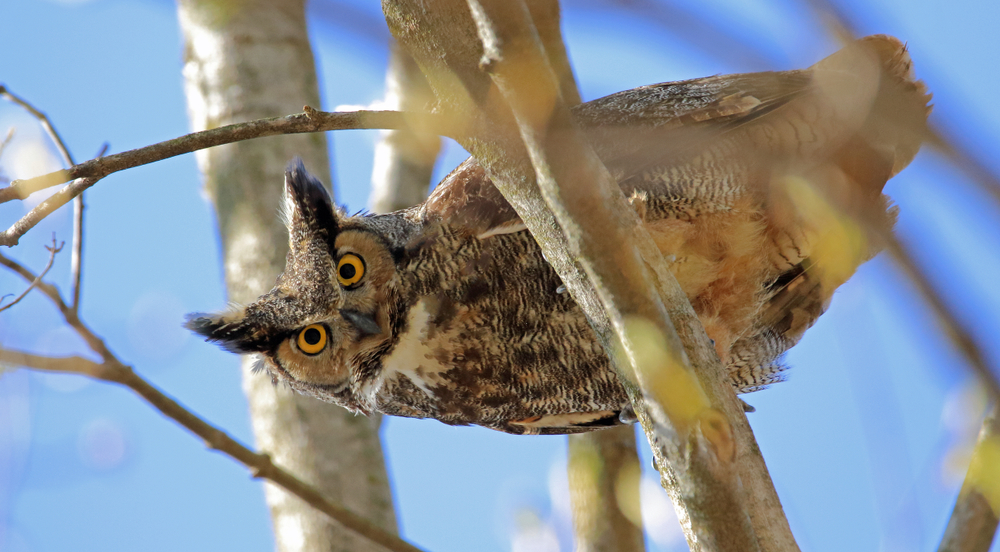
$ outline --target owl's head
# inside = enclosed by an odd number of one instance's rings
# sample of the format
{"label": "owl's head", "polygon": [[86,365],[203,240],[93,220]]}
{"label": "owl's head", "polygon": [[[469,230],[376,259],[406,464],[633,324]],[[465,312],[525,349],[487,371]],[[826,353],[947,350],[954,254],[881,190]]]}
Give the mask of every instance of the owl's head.
{"label": "owl's head", "polygon": [[339,392],[350,383],[349,360],[386,341],[391,330],[387,296],[393,294],[399,248],[394,248],[375,217],[347,217],[333,205],[330,195],[318,180],[306,172],[300,160],[295,160],[286,173],[284,191],[284,218],[289,234],[289,249],[284,270],[270,291],[246,307],[215,315],[198,313],[189,315],[186,327],[234,353],[259,353],[272,376],[302,390]]}

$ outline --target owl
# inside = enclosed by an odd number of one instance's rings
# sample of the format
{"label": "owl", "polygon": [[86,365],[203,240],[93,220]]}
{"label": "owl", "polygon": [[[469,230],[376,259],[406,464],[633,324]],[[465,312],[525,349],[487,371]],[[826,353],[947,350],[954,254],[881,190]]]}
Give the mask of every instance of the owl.
{"label": "owl", "polygon": [[[422,205],[388,214],[349,216],[335,206],[323,185],[295,161],[285,175],[283,216],[290,236],[287,264],[273,289],[251,304],[219,315],[190,314],[187,327],[233,352],[258,354],[261,369],[296,390],[359,412],[434,419],[453,425],[474,424],[514,434],[556,434],[581,432],[630,422],[628,397],[584,315],[549,264],[516,212],[495,188],[484,168],[471,157],[445,178]],[[885,182],[912,161],[924,135],[930,96],[914,77],[906,47],[893,37],[875,36],[860,40],[805,70],[718,76],[654,85],[618,93],[575,107],[574,116],[665,257],[709,335],[736,391],[751,392],[783,379],[781,357],[820,316],[837,287],[876,252],[854,220],[891,228],[895,214],[882,190]]]}

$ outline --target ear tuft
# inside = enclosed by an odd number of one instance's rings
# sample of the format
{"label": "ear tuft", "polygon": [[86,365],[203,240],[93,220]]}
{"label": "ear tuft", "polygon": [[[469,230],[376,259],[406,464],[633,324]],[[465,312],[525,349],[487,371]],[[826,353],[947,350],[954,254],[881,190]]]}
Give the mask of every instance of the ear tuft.
{"label": "ear tuft", "polygon": [[323,232],[330,236],[334,235],[338,226],[337,213],[333,205],[331,196],[321,182],[311,174],[307,172],[301,159],[296,157],[289,165],[285,174],[285,197],[283,218],[290,232],[299,231]]}

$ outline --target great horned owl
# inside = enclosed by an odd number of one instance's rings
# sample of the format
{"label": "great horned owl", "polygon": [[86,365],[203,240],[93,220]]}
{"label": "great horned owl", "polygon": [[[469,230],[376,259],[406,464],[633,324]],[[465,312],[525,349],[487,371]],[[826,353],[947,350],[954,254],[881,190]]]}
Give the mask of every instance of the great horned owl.
{"label": "great horned owl", "polygon": [[[424,204],[390,214],[350,216],[335,208],[327,191],[297,163],[286,173],[284,214],[291,244],[286,267],[273,289],[248,306],[222,315],[190,315],[188,327],[233,352],[260,354],[262,367],[278,382],[357,412],[437,419],[448,424],[475,424],[515,434],[550,434],[579,432],[621,423],[629,400],[585,318],[510,205],[500,195],[481,166],[471,157],[445,178]],[[863,242],[848,214],[890,227],[895,216],[881,192],[886,181],[909,163],[919,148],[929,110],[925,87],[914,79],[905,45],[890,36],[866,37],[806,70],[720,76],[650,86],[622,92],[578,106],[573,114],[660,248],[714,343],[737,391],[746,393],[783,379],[779,358],[820,315],[833,293],[874,250]]]}

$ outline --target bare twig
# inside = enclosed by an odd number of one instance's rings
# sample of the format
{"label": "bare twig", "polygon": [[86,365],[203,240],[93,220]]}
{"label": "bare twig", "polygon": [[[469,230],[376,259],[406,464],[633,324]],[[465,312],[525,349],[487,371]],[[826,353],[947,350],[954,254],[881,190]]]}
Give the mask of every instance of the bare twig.
{"label": "bare twig", "polygon": [[115,172],[207,148],[251,139],[278,135],[354,129],[398,129],[413,128],[425,132],[448,136],[452,136],[453,130],[443,118],[428,114],[418,114],[386,111],[324,112],[306,106],[303,113],[244,122],[193,133],[148,146],[83,162],[68,169],[51,173],[28,179],[16,180],[6,187],[0,189],[0,203],[23,197],[42,189],[80,178],[102,178]]}
{"label": "bare twig", "polygon": [[328,500],[311,486],[305,483],[272,462],[269,455],[257,453],[249,449],[218,428],[207,423],[139,376],[129,367],[112,358],[99,363],[80,357],[47,357],[14,350],[0,348],[0,363],[45,371],[78,374],[126,386],[162,413],[175,421],[203,440],[209,448],[224,453],[249,468],[253,477],[268,480],[283,488],[346,527],[394,552],[421,552],[418,548],[376,526],[360,516]]}
{"label": "bare twig", "polygon": [[57,208],[65,204],[104,177],[118,171],[211,147],[250,139],[277,135],[352,129],[416,129],[420,132],[448,135],[453,131],[444,119],[435,115],[407,113],[391,111],[321,112],[306,106],[305,112],[289,116],[257,120],[194,133],[156,144],[105,157],[98,157],[67,169],[28,179],[16,180],[6,187],[0,189],[0,203],[27,196],[36,191],[74,179],[73,182],[37,206],[0,235],[0,247],[17,245],[20,237]]}
{"label": "bare twig", "polygon": [[[72,303],[72,307],[75,312],[79,312],[82,276],[83,230],[84,232],[83,223],[85,204],[84,203],[84,193],[82,192],[74,199],[73,235],[71,263]],[[95,158],[102,158],[109,148],[109,143],[104,143]]]}
{"label": "bare twig", "polygon": [[1000,519],[1000,439],[1000,418],[996,402],[983,422],[971,460],[967,475],[959,494],[952,514],[937,552],[988,552],[994,539]]}
{"label": "bare twig", "polygon": [[[2,141],[0,141],[0,156],[1,158],[5,150],[11,142],[15,134],[15,127],[11,126],[8,130],[7,133]],[[0,171],[0,182],[9,182],[9,178]]]}
{"label": "bare twig", "polygon": [[58,208],[64,205],[101,179],[97,177],[86,177],[77,179],[67,185],[35,207],[5,231],[0,233],[0,246],[16,246],[21,236]]}
{"label": "bare twig", "polygon": [[66,165],[71,166],[75,165],[68,148],[60,135],[56,130],[47,116],[28,102],[12,93],[7,89],[5,85],[0,84],[0,97],[4,98],[17,104],[27,111],[38,120],[55,144]]}
{"label": "bare twig", "polygon": [[79,311],[80,294],[81,290],[82,272],[83,228],[83,221],[85,205],[84,202],[84,194],[82,190],[74,200],[73,223],[73,235],[71,255],[71,304],[74,311]]}
{"label": "bare twig", "polygon": [[55,237],[53,236],[51,246],[44,246],[50,253],[49,259],[43,270],[34,278],[26,289],[11,302],[4,306],[0,307],[0,312],[11,308],[24,298],[28,293],[42,282],[42,278],[49,272],[54,262],[55,256],[63,249],[64,242],[57,245]]}
{"label": "bare twig", "polygon": [[12,125],[8,130],[4,138],[0,143],[0,157],[6,148],[12,140],[15,134],[15,129]]}
{"label": "bare twig", "polygon": [[0,348],[0,363],[47,371],[81,374],[128,387],[162,413],[205,441],[208,446],[229,456],[249,468],[254,477],[268,480],[286,490],[356,533],[394,552],[422,552],[419,548],[378,527],[362,517],[328,500],[314,488],[273,463],[268,455],[254,452],[237,441],[221,430],[203,420],[152,385],[119,360],[63,300],[56,287],[43,281],[22,265],[0,254],[0,263],[32,283],[51,300],[69,324],[102,359],[100,363],[79,357],[47,357],[20,351]]}

